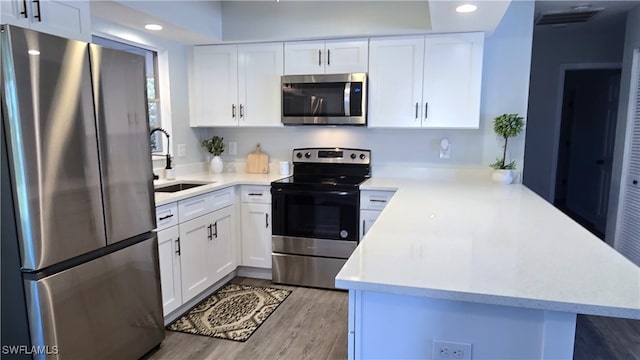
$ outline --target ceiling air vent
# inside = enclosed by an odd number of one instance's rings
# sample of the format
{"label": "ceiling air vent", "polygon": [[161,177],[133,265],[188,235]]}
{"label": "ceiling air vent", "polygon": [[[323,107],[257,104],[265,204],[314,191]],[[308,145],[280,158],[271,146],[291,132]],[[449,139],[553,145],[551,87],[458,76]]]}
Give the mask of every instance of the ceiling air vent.
{"label": "ceiling air vent", "polygon": [[587,9],[589,10],[574,10],[559,12],[550,12],[541,14],[537,20],[535,25],[554,25],[574,23],[583,23],[589,20],[595,15],[604,9],[600,8],[596,9],[592,8]]}

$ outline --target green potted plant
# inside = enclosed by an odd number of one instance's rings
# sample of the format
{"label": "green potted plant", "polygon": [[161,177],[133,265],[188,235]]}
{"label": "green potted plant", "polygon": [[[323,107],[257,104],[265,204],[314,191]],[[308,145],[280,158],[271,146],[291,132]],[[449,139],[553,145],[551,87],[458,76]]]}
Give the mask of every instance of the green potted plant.
{"label": "green potted plant", "polygon": [[493,129],[498,136],[504,139],[504,142],[502,158],[497,158],[495,162],[489,165],[495,170],[491,178],[496,182],[506,184],[510,184],[513,180],[513,171],[516,167],[516,162],[514,160],[508,163],[506,162],[508,139],[517,136],[522,130],[524,126],[524,118],[519,116],[516,114],[503,114],[494,118]]}
{"label": "green potted plant", "polygon": [[210,163],[210,168],[213,173],[218,174],[223,173],[223,162],[220,156],[224,151],[224,146],[223,137],[213,136],[212,138],[206,139],[202,141],[201,145],[206,148],[209,153],[213,156]]}

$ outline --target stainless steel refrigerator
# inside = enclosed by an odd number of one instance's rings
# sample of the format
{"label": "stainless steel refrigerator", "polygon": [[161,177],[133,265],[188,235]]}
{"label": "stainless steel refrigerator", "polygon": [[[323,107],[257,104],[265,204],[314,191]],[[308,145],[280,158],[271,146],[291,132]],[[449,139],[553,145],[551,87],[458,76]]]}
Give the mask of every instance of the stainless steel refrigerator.
{"label": "stainless steel refrigerator", "polygon": [[1,69],[2,145],[0,149],[2,188],[1,256],[2,356],[72,359],[137,359],[162,342],[164,334],[154,208],[152,164],[150,159],[149,130],[146,112],[144,57],[11,26],[0,27]]}

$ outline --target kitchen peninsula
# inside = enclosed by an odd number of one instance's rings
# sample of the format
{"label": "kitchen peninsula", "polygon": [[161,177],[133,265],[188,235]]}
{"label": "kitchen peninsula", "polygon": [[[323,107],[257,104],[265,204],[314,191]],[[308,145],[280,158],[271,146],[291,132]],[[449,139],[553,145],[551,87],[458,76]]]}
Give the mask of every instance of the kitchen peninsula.
{"label": "kitchen peninsula", "polygon": [[336,277],[336,287],[349,290],[349,358],[410,358],[439,359],[441,346],[433,340],[472,345],[470,353],[459,354],[465,359],[573,359],[576,313],[640,319],[640,269],[606,244],[522,185],[503,186],[487,183],[460,183],[419,180],[374,179],[362,185],[361,190],[398,190],[380,217]]}

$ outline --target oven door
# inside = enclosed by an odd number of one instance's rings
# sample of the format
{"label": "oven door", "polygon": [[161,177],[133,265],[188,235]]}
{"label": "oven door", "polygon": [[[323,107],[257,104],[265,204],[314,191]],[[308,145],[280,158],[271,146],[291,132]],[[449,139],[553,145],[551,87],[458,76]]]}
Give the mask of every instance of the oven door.
{"label": "oven door", "polygon": [[292,189],[272,187],[272,203],[273,235],[292,237],[353,241],[358,242],[359,210],[359,190],[340,191]]}

